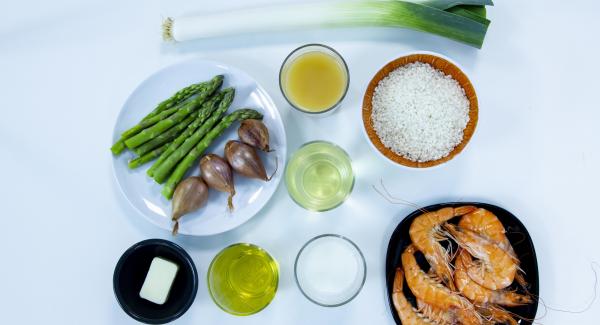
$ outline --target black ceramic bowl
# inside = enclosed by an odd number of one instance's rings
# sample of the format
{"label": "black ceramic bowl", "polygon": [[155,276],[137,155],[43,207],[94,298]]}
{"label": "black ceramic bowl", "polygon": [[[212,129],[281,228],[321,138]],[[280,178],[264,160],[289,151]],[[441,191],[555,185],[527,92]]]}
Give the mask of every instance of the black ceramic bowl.
{"label": "black ceramic bowl", "polygon": [[[534,297],[539,297],[539,278],[536,255],[532,240],[524,225],[510,212],[495,205],[473,202],[454,202],[433,205],[422,208],[427,211],[435,211],[445,207],[456,207],[466,205],[473,205],[477,207],[486,209],[496,215],[506,230],[506,234],[520,261],[520,266],[525,272],[525,279],[530,284],[529,291]],[[409,214],[397,227],[390,238],[386,259],[386,280],[389,304],[396,324],[402,324],[393,305],[392,296],[393,282],[396,268],[401,265],[401,255],[405,248],[411,244],[409,229],[414,219],[423,213],[420,209]],[[532,304],[506,309],[520,316],[519,324],[531,324],[537,312],[538,303],[535,299]],[[416,306],[416,301],[405,281],[404,293],[409,301]],[[416,257],[418,262],[425,271],[429,266],[421,253],[416,253]],[[522,289],[513,284],[510,288],[522,293]],[[450,222],[457,222],[460,218],[454,218]]]}
{"label": "black ceramic bowl", "polygon": [[[174,243],[163,239],[150,239],[139,242],[128,249],[121,257],[116,265],[113,277],[113,288],[119,304],[126,313],[138,321],[150,324],[162,324],[170,322],[178,318],[186,312],[194,301],[198,287],[198,277],[196,268],[191,258],[181,247]],[[139,294],[149,268],[154,257],[162,257],[175,263],[180,267],[175,278],[167,301],[162,306],[141,298]]]}

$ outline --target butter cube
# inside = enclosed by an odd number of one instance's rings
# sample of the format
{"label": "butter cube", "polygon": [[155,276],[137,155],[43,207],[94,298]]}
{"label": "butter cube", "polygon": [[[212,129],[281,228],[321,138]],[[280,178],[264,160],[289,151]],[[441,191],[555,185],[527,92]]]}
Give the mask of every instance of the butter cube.
{"label": "butter cube", "polygon": [[177,264],[159,257],[155,257],[152,261],[149,269],[140,292],[140,297],[154,303],[162,305],[166,302],[172,285],[179,268]]}

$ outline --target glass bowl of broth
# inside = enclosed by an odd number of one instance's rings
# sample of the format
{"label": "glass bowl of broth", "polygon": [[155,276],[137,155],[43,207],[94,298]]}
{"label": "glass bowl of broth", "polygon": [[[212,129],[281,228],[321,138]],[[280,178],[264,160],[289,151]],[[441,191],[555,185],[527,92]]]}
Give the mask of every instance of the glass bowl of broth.
{"label": "glass bowl of broth", "polygon": [[287,56],[280,69],[279,81],[281,90],[288,103],[298,111],[309,114],[318,115],[330,112],[339,107],[347,92],[349,85],[349,71],[346,63],[340,54],[332,48],[321,44],[307,44],[296,49]]}

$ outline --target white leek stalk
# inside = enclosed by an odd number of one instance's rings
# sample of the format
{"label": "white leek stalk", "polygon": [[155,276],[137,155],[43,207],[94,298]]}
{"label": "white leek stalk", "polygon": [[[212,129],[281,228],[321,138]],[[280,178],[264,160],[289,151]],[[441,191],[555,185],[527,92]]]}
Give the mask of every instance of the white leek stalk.
{"label": "white leek stalk", "polygon": [[[163,36],[165,40],[184,41],[224,36],[275,31],[285,31],[314,28],[373,26],[409,28],[442,36],[480,48],[483,42],[488,24],[478,20],[441,10],[430,6],[399,0],[352,0],[337,2],[300,3],[283,5],[275,5],[194,16],[167,19],[163,24]],[[441,0],[419,0],[421,1],[448,2]]]}

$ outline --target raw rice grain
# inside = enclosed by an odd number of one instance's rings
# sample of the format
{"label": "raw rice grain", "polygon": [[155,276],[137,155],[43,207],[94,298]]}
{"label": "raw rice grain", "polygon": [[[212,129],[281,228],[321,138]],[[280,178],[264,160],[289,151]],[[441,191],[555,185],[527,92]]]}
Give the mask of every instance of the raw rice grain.
{"label": "raw rice grain", "polygon": [[448,75],[426,63],[417,62],[408,64],[397,69],[381,80],[375,89],[372,101],[372,120],[374,129],[384,145],[396,153],[410,160],[418,162],[426,162],[436,160],[446,156],[463,140],[463,132],[469,120],[469,101],[463,89],[457,81]]}

